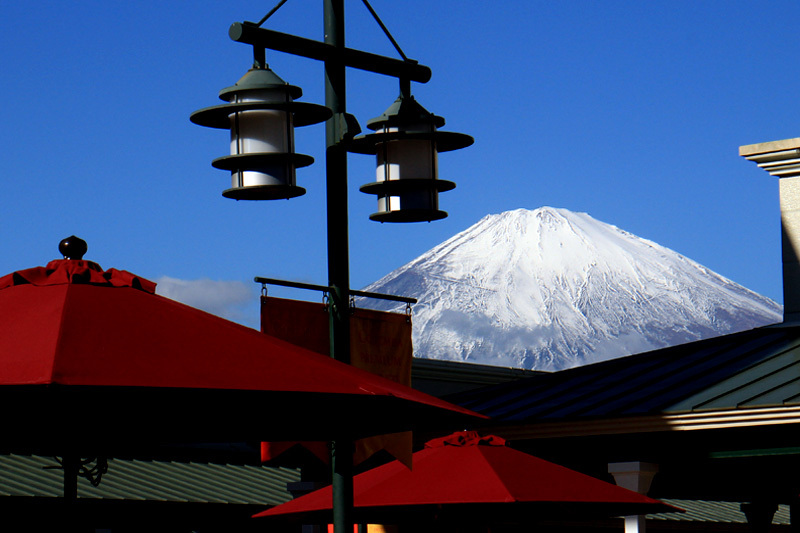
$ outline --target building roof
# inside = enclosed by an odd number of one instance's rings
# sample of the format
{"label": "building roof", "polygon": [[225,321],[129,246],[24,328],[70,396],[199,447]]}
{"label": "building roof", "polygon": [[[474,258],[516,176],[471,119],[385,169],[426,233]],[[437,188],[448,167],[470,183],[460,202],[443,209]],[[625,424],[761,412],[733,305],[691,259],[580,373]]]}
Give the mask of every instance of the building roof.
{"label": "building roof", "polygon": [[412,386],[416,389],[437,397],[520,379],[541,373],[543,372],[517,368],[503,367],[467,362],[426,359],[413,357],[412,362]]}
{"label": "building roof", "polygon": [[[300,481],[299,470],[280,468],[240,465],[226,465],[203,463],[109,459],[107,472],[95,488],[87,479],[78,479],[78,499],[139,500],[170,502],[241,504],[258,504],[265,508],[286,502],[292,497],[286,489],[287,483]],[[63,494],[63,472],[55,458],[50,457],[9,454],[0,456],[0,496],[16,496],[58,498]]]}
{"label": "building roof", "polygon": [[[740,508],[740,503],[736,502],[693,500],[664,499],[665,502],[683,509],[685,513],[667,513],[648,515],[648,519],[663,521],[740,524],[746,524],[747,520]],[[776,525],[790,525],[790,510],[788,505],[778,505],[772,521]]]}
{"label": "building roof", "polygon": [[[79,483],[79,499],[132,500],[158,502],[252,505],[264,508],[288,501],[291,497],[286,490],[286,484],[299,481],[299,472],[292,469],[198,463],[162,462],[110,459],[108,472],[96,488],[82,478]],[[62,490],[62,471],[55,468],[59,465],[54,458],[38,456],[0,455],[0,497],[24,497],[59,498]],[[684,509],[685,513],[650,514],[649,519],[662,521],[701,522],[744,524],[746,520],[737,503],[690,500],[666,500],[671,504]],[[789,525],[789,507],[782,504],[774,516],[773,524]]]}
{"label": "building roof", "polygon": [[602,418],[739,409],[773,406],[800,406],[800,327],[786,326],[769,326],[735,334],[700,341],[547,374],[538,374],[528,378],[452,395],[448,399],[463,406],[491,416],[496,423],[530,423],[574,419]]}

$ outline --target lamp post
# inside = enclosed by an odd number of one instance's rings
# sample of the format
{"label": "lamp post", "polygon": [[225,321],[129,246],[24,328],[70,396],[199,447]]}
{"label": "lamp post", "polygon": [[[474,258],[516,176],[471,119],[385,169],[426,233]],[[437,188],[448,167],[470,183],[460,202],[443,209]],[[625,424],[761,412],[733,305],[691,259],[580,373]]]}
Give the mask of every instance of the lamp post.
{"label": "lamp post", "polygon": [[[295,168],[311,164],[311,158],[294,153],[292,126],[308,125],[326,120],[326,194],[327,216],[328,291],[330,297],[330,354],[337,360],[350,363],[348,195],[347,152],[377,154],[377,183],[362,187],[362,191],[379,195],[379,210],[369,218],[383,222],[412,222],[444,218],[448,213],[438,210],[438,193],[455,187],[454,183],[438,179],[437,152],[469,146],[474,140],[466,135],[436,131],[445,121],[425,111],[410,95],[410,81],[425,83],[431,78],[431,69],[405,57],[367,1],[363,1],[404,59],[393,59],[345,47],[344,0],[324,0],[324,43],[260,28],[261,24],[281,6],[282,2],[257,24],[249,22],[234,23],[229,30],[230,39],[254,46],[254,67],[235,86],[221,91],[220,96],[227,104],[195,111],[190,120],[200,125],[231,130],[231,155],[215,159],[214,167],[232,171],[232,187],[222,193],[227,197],[246,200],[288,198],[301,195],[306,191],[295,183]],[[401,89],[400,99],[384,115],[368,123],[377,133],[358,138],[359,124],[346,110],[346,67],[355,68],[398,78]],[[303,92],[285,83],[266,66],[264,51],[268,49],[323,61],[325,73],[325,107],[294,102]],[[352,435],[335,435],[331,449],[334,526],[334,533],[352,533],[353,486]]]}

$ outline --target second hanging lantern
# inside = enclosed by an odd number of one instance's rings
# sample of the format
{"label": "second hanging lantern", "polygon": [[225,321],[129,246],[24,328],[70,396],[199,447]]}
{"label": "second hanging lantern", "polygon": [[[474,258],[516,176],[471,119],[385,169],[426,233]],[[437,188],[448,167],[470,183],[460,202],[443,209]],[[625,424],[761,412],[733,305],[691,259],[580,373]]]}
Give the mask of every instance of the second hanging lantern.
{"label": "second hanging lantern", "polygon": [[402,88],[400,96],[382,115],[369,121],[367,127],[376,132],[355,138],[347,147],[350,152],[376,155],[376,181],[359,187],[362,192],[378,196],[378,211],[369,216],[371,220],[383,222],[411,222],[430,221],[445,218],[448,214],[438,208],[438,193],[454,189],[456,183],[438,178],[438,153],[468,147],[475,141],[472,137],[464,134],[438,131],[445,123],[445,119],[429,112],[416,101],[406,86]]}

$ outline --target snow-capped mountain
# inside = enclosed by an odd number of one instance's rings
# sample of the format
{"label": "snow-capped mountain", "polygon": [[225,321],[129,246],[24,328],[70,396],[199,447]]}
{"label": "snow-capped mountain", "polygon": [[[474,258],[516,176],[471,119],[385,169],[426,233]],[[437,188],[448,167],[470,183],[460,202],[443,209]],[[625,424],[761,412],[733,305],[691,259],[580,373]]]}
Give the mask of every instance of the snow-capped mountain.
{"label": "snow-capped mountain", "polygon": [[[671,250],[580,213],[546,207],[534,210],[519,209],[489,216],[369,286],[364,290],[415,297],[419,302],[413,306],[414,351],[416,357],[462,361],[543,370],[556,370],[781,322],[781,306]],[[379,300],[364,301],[358,305],[380,309],[402,311],[403,305]]]}

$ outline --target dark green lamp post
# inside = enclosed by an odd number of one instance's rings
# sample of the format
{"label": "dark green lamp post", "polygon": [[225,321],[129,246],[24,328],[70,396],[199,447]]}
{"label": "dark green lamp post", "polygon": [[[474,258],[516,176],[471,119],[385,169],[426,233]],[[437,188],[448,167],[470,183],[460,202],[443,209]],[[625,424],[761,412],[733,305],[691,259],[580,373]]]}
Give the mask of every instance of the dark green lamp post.
{"label": "dark green lamp post", "polygon": [[[304,194],[305,190],[295,184],[295,169],[311,164],[312,157],[294,153],[293,128],[326,121],[326,201],[327,207],[328,289],[330,296],[330,341],[331,357],[350,363],[348,197],[347,152],[376,154],[378,167],[376,183],[362,187],[362,191],[378,195],[379,210],[369,218],[383,222],[417,222],[444,218],[448,213],[438,210],[438,192],[453,189],[454,183],[438,179],[438,152],[469,146],[473,141],[470,136],[437,131],[445,120],[426,111],[410,96],[410,81],[426,83],[431,78],[431,69],[405,57],[367,1],[363,1],[403,58],[399,60],[347,48],[344,44],[344,0],[324,0],[324,43],[260,28],[261,24],[287,0],[282,1],[258,23],[234,23],[228,32],[232,40],[254,46],[255,66],[235,85],[220,92],[220,98],[229,103],[200,110],[190,116],[196,124],[231,130],[231,154],[214,160],[212,166],[232,172],[232,187],[222,193],[228,198],[254,200],[289,198]],[[345,72],[348,67],[399,78],[402,96],[381,116],[367,124],[375,133],[355,139],[360,130],[356,120],[346,112]],[[325,107],[294,102],[302,94],[299,88],[286,84],[265,65],[266,48],[325,62]],[[334,521],[334,533],[351,533],[353,500],[352,436],[343,434],[335,436],[331,447]]]}

